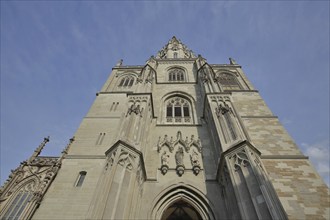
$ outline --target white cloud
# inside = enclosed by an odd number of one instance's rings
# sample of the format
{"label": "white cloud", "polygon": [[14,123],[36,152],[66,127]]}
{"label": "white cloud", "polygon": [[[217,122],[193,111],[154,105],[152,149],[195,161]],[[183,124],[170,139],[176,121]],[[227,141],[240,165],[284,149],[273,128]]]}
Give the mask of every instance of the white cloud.
{"label": "white cloud", "polygon": [[292,123],[292,121],[291,120],[287,118],[284,118],[280,121],[284,124],[282,125],[288,125]]}
{"label": "white cloud", "polygon": [[330,164],[329,140],[325,140],[313,144],[303,143],[301,145],[304,152],[310,159],[313,164],[328,186],[330,186],[329,182],[330,170],[329,166]]}

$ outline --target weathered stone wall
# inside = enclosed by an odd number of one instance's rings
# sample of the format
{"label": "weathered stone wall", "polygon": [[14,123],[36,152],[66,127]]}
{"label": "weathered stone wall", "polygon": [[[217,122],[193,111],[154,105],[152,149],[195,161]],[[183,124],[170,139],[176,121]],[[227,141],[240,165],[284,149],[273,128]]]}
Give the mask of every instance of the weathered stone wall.
{"label": "weathered stone wall", "polygon": [[289,219],[329,219],[330,207],[330,197],[329,188],[324,183],[307,159],[262,159],[274,187],[288,215]]}

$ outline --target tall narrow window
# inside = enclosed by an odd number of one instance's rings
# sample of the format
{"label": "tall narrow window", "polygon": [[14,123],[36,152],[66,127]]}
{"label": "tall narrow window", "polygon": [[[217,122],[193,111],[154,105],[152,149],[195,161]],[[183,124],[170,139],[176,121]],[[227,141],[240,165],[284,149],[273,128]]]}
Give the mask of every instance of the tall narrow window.
{"label": "tall narrow window", "polygon": [[87,173],[86,171],[80,171],[78,178],[76,182],[76,186],[75,184],[76,187],[81,187],[83,183]]}
{"label": "tall narrow window", "polygon": [[134,80],[135,79],[131,77],[128,85],[131,86],[133,85]]}
{"label": "tall narrow window", "polygon": [[119,87],[131,87],[133,85],[134,81],[134,77],[130,76],[125,76],[127,77],[122,78],[118,86]]}
{"label": "tall narrow window", "polygon": [[166,122],[183,123],[191,123],[191,114],[190,112],[191,110],[189,102],[185,99],[181,97],[173,97],[166,101]]}
{"label": "tall narrow window", "polygon": [[174,107],[175,111],[175,117],[181,117],[182,115],[181,109],[182,111],[181,106],[176,106]]}
{"label": "tall narrow window", "polygon": [[21,214],[32,197],[32,193],[28,192],[19,192],[15,198],[10,206],[10,207],[6,212],[3,218],[4,220],[15,219],[19,219],[19,218]]}
{"label": "tall narrow window", "polygon": [[124,82],[125,82],[125,78],[124,78],[119,82],[121,83],[117,86],[123,86]]}
{"label": "tall narrow window", "polygon": [[107,133],[100,133],[98,136],[97,140],[96,141],[96,145],[101,145],[106,134]]}
{"label": "tall narrow window", "polygon": [[180,82],[185,81],[184,72],[182,69],[178,68],[174,68],[170,70],[168,74],[169,81],[176,81]]}
{"label": "tall narrow window", "polygon": [[190,106],[187,105],[183,106],[184,117],[189,117],[189,107]]}
{"label": "tall narrow window", "polygon": [[172,110],[172,105],[168,105],[170,106],[167,106],[166,116],[169,117],[173,117]]}
{"label": "tall narrow window", "polygon": [[174,58],[177,58],[178,57],[177,54],[178,56],[177,52],[174,52]]}
{"label": "tall narrow window", "polygon": [[127,78],[126,77],[125,82],[123,86],[128,86],[129,82],[129,78]]}

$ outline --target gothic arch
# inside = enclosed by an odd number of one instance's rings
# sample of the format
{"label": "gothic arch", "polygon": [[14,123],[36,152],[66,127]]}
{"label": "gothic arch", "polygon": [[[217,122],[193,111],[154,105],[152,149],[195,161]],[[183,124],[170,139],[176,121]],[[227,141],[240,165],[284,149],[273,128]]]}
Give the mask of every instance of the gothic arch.
{"label": "gothic arch", "polygon": [[[173,65],[175,66],[171,66],[165,69],[167,80],[170,82],[188,82],[188,76],[187,72],[188,72],[186,68],[183,67],[178,65]],[[183,79],[181,80],[173,80],[173,77],[171,81],[170,72],[174,70],[181,70],[183,74]]]}
{"label": "gothic arch", "polygon": [[171,186],[164,190],[156,196],[152,204],[152,208],[149,213],[149,219],[161,219],[166,211],[170,207],[174,204],[180,202],[187,204],[203,219],[215,219],[215,217],[211,207],[212,205],[204,195],[197,189],[189,185],[177,184]]}
{"label": "gothic arch", "polygon": [[242,86],[239,81],[235,73],[230,72],[226,71],[217,71],[215,75],[216,75],[216,79],[219,83],[221,87],[225,90],[240,89],[242,89]]}
{"label": "gothic arch", "polygon": [[[12,218],[9,216],[13,216],[16,218],[26,218],[30,213],[26,213],[26,210],[31,209],[31,208],[34,204],[35,199],[35,194],[36,190],[39,186],[40,182],[37,178],[33,176],[33,177],[30,176],[20,183],[17,186],[10,190],[11,197],[6,202],[3,207],[1,207],[2,210],[0,211],[1,217],[1,219],[8,219]],[[12,208],[16,206],[20,208],[18,209],[19,210]]]}
{"label": "gothic arch", "polygon": [[185,124],[195,124],[197,121],[197,117],[195,109],[195,100],[192,96],[187,93],[179,91],[174,91],[164,95],[161,100],[160,108],[161,122],[164,123],[168,120],[166,120],[167,108],[167,103],[170,99],[178,97],[186,101],[187,106],[189,106],[189,116],[191,120]]}
{"label": "gothic arch", "polygon": [[133,86],[137,79],[137,75],[133,73],[129,72],[127,72],[119,76],[118,77],[117,84],[116,82],[117,87],[129,87]]}

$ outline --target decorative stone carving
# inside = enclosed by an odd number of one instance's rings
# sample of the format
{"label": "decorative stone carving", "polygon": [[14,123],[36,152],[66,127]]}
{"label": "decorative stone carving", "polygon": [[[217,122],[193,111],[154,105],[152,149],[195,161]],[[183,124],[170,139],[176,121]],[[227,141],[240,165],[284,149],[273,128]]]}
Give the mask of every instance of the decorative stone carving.
{"label": "decorative stone carving", "polygon": [[230,111],[231,110],[228,104],[224,102],[223,103],[222,105],[221,102],[217,108],[216,106],[216,114],[219,118],[221,113],[222,116],[223,115]]}
{"label": "decorative stone carving", "polygon": [[122,166],[128,170],[130,171],[134,168],[133,167],[131,160],[132,156],[128,153],[125,152],[121,154],[118,161],[118,164]]}
{"label": "decorative stone carving", "polygon": [[195,175],[199,175],[198,174],[201,168],[200,165],[199,156],[197,152],[196,152],[194,148],[193,151],[191,155],[190,156],[192,167],[192,169]]}
{"label": "decorative stone carving", "polygon": [[164,153],[163,153],[161,158],[162,162],[162,165],[167,165],[168,167],[169,163],[169,157],[170,157],[166,152],[165,150]]}
{"label": "decorative stone carving", "polygon": [[246,154],[245,150],[243,150],[241,151],[236,153],[228,159],[232,159],[234,160],[234,164],[235,170],[236,171],[242,168],[243,167],[241,166],[246,167],[250,164],[250,162]]}
{"label": "decorative stone carving", "polygon": [[177,151],[175,155],[175,159],[177,166],[176,165],[177,174],[180,176],[182,176],[184,172],[185,167],[183,162],[184,152],[182,147],[180,146]]}
{"label": "decorative stone carving", "polygon": [[161,164],[162,162],[161,171],[164,176],[167,172],[169,168],[169,158],[170,156],[165,152],[167,151],[164,151],[161,157]]}
{"label": "decorative stone carving", "polygon": [[135,113],[135,114],[140,116],[141,118],[142,116],[143,109],[142,107],[141,109],[139,104],[136,105],[135,101],[129,108],[127,112],[126,117],[129,115],[131,115],[131,113]]}
{"label": "decorative stone carving", "polygon": [[158,151],[159,153],[162,148],[162,147],[166,146],[169,148],[170,152],[173,152],[175,146],[178,144],[182,145],[185,149],[186,152],[188,153],[192,145],[193,146],[197,147],[197,148],[200,153],[202,149],[200,138],[195,139],[195,135],[191,135],[190,142],[187,136],[184,141],[182,138],[182,134],[181,131],[178,131],[176,140],[173,140],[173,137],[170,138],[170,140],[168,140],[168,135],[164,135],[164,139],[162,141],[160,136],[159,138],[157,146]]}
{"label": "decorative stone carving", "polygon": [[157,53],[156,58],[161,59],[165,59],[169,57],[167,55],[168,51],[177,51],[181,49],[183,51],[184,57],[185,58],[196,58],[196,56],[193,52],[192,50],[191,50],[179,40],[174,36],[173,36],[171,40]]}
{"label": "decorative stone carving", "polygon": [[207,83],[209,80],[207,75],[204,70],[201,70],[201,80],[203,83]]}
{"label": "decorative stone carving", "polygon": [[121,59],[117,62],[116,67],[122,66],[123,60],[124,59]]}
{"label": "decorative stone carving", "polygon": [[151,69],[145,80],[146,83],[152,83],[154,78],[155,71]]}
{"label": "decorative stone carving", "polygon": [[105,170],[107,170],[112,167],[113,164],[115,159],[116,151],[115,149],[112,154],[110,155],[112,156],[108,156],[107,161],[105,166]]}
{"label": "decorative stone carving", "polygon": [[235,65],[237,64],[235,60],[233,58],[229,58],[230,62],[230,64]]}
{"label": "decorative stone carving", "polygon": [[225,102],[227,101],[222,101],[218,102],[217,100],[218,105],[215,109],[215,113],[224,132],[223,131],[225,138],[225,142],[228,142],[237,140],[239,136],[237,126],[235,119],[235,115],[231,107]]}
{"label": "decorative stone carving", "polygon": [[[28,160],[21,162],[20,166],[17,169],[13,170],[9,177],[9,178],[0,191],[0,202],[4,204],[7,202],[15,201],[10,196],[20,196],[20,194],[24,193],[26,198],[28,198],[28,202],[25,207],[23,212],[20,214],[19,218],[26,219],[30,219],[35,210],[40,204],[45,193],[52,182],[61,166],[61,162],[67,151],[70,145],[74,139],[72,138],[62,154],[61,157],[49,157],[39,156],[46,143],[50,140],[48,136],[38,147],[31,156]],[[6,208],[5,211],[1,213],[0,219],[6,214]]]}
{"label": "decorative stone carving", "polygon": [[177,151],[175,155],[175,158],[177,166],[182,165],[183,165],[183,157],[184,155],[183,148],[180,146]]}

